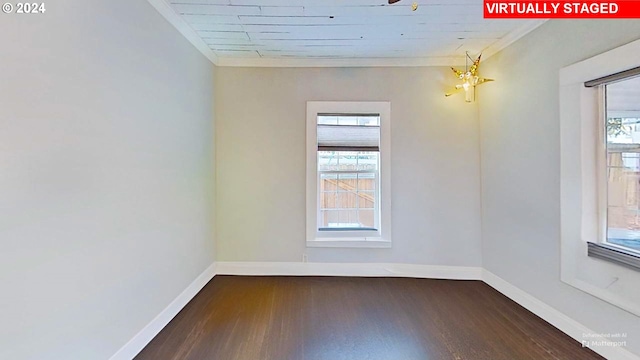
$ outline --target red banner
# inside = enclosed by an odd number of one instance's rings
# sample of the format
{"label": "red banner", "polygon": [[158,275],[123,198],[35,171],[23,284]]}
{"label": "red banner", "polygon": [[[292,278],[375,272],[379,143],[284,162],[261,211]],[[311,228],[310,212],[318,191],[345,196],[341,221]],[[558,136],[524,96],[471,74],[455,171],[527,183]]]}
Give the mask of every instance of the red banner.
{"label": "red banner", "polygon": [[528,1],[504,1],[484,0],[484,18],[588,18],[592,19],[617,18],[640,18],[640,1]]}

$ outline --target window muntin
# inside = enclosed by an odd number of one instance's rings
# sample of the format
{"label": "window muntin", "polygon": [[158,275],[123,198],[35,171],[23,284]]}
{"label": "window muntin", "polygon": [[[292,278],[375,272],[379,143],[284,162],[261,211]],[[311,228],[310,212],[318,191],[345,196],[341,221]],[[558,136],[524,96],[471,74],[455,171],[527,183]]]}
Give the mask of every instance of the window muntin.
{"label": "window muntin", "polygon": [[605,101],[606,173],[605,183],[606,187],[606,229],[604,242],[635,252],[640,252],[640,77],[635,77],[604,85]]}

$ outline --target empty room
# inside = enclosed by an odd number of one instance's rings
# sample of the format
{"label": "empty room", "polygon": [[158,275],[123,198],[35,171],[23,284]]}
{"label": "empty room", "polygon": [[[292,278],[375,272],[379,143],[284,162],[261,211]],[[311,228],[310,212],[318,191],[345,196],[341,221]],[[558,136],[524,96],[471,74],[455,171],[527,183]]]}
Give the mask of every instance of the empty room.
{"label": "empty room", "polygon": [[28,3],[5,0],[0,17],[0,360],[452,360],[589,359],[640,360],[640,1],[362,0],[50,0]]}

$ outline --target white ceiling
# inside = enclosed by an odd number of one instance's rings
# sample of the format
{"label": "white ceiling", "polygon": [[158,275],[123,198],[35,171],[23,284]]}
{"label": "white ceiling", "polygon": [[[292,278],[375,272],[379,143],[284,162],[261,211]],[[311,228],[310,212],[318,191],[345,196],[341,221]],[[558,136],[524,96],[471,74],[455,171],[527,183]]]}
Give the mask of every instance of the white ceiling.
{"label": "white ceiling", "polygon": [[[201,51],[206,51],[204,45],[214,53],[219,65],[254,66],[313,66],[328,64],[429,65],[453,65],[464,63],[465,50],[474,55],[484,51],[486,57],[506,46],[543,22],[536,20],[483,19],[482,0],[418,0],[418,11],[411,11],[412,0],[404,0],[389,6],[386,0],[168,0],[172,9],[178,16],[170,19],[179,30],[190,32],[192,42],[197,34]],[[175,24],[178,17],[183,24]]]}

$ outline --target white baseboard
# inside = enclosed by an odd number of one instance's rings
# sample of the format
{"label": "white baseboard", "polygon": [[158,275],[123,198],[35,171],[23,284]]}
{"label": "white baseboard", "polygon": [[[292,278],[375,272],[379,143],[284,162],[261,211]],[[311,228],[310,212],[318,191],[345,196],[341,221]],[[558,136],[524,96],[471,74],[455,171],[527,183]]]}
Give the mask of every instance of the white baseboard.
{"label": "white baseboard", "polygon": [[501,293],[565,333],[579,342],[588,341],[591,343],[589,347],[594,351],[599,354],[610,360],[639,360],[640,358],[622,347],[606,346],[594,346],[594,342],[603,341],[616,341],[625,339],[619,339],[605,338],[598,336],[586,338],[584,334],[591,334],[596,335],[597,333],[552,307],[541,301],[487,270],[483,270],[482,275],[482,280],[489,285]]}
{"label": "white baseboard", "polygon": [[440,266],[409,264],[375,263],[313,263],[291,262],[216,262],[216,275],[264,275],[317,276],[350,276],[373,277],[408,277],[442,279],[463,280],[482,280],[482,268],[476,267]]}
{"label": "white baseboard", "polygon": [[131,360],[179,313],[182,309],[215,275],[215,262],[206,269],[180,294],[159,314],[116,353],[109,360]]}

